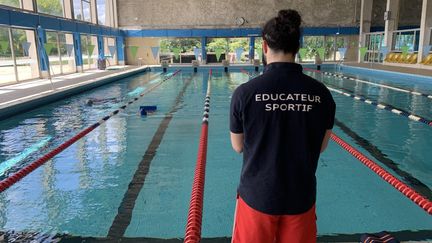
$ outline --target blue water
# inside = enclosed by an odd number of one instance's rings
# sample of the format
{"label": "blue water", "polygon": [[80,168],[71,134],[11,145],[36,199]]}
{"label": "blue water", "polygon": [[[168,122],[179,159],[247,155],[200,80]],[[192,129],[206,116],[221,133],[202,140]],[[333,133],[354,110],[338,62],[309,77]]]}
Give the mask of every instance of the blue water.
{"label": "blue water", "polygon": [[[204,98],[206,93],[208,75],[205,71],[197,73],[181,72],[99,127],[0,195],[0,231],[35,231],[49,234],[64,233],[76,236],[106,237],[125,193],[135,171],[166,113],[170,111],[180,90],[189,82],[184,96],[179,103],[179,109],[172,114],[172,119],[152,161],[142,189],[138,195],[130,223],[124,237],[180,238],[184,233],[197,154]],[[380,231],[431,230],[432,218],[416,205],[372,172],[335,143],[331,142],[326,152],[321,156],[317,173],[318,181],[318,199],[317,204],[318,230],[320,235],[348,234]],[[71,137],[85,127],[95,122],[135,96],[161,81],[165,74],[148,73],[128,78],[34,110],[0,122],[0,164],[13,159],[18,164],[7,172],[15,171]],[[239,180],[242,158],[232,150],[229,140],[228,112],[231,95],[236,86],[250,79],[245,74],[233,72],[228,74],[215,71],[211,81],[211,99],[202,237],[225,237],[231,235],[237,185]],[[432,134],[432,129],[426,125],[338,94],[332,93],[337,105],[337,119],[363,138],[368,140],[405,171],[431,188],[432,152],[428,143]],[[414,102],[415,98],[395,91],[382,91],[365,85],[361,86],[334,78],[326,78],[322,80],[338,87],[344,87],[412,112],[431,117],[431,101],[424,99]],[[335,125],[334,132],[375,161],[373,156]],[[158,105],[157,112],[146,117],[138,115],[140,105]],[[88,99],[97,99],[102,101],[89,106],[84,103]],[[37,143],[48,137],[53,138],[41,147]],[[30,153],[26,149],[35,147],[39,149]]]}

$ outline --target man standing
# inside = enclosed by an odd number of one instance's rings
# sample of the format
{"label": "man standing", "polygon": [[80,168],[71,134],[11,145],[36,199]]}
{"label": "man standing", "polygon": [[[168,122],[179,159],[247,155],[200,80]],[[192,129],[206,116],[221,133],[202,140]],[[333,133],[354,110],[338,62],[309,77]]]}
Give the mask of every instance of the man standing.
{"label": "man standing", "polygon": [[299,49],[301,16],[294,10],[280,10],[277,17],[269,20],[263,28],[263,49],[267,62],[264,74],[238,87],[232,97],[230,115],[231,142],[235,151],[242,153],[244,161],[241,174],[233,233],[233,243],[265,243],[282,242],[309,243],[316,242],[315,202],[316,198],[316,172],[319,155],[327,146],[335,116],[335,104],[329,91],[323,84],[308,76],[303,74],[301,65],[294,63],[295,56]]}

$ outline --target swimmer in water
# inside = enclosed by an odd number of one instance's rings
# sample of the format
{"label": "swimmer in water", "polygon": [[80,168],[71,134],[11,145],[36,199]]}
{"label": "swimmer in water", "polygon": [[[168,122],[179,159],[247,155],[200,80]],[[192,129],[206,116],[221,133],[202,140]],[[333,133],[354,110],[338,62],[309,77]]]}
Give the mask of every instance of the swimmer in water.
{"label": "swimmer in water", "polygon": [[97,104],[103,104],[107,102],[113,102],[117,103],[118,102],[117,98],[110,98],[102,99],[90,98],[85,100],[85,105],[90,106]]}

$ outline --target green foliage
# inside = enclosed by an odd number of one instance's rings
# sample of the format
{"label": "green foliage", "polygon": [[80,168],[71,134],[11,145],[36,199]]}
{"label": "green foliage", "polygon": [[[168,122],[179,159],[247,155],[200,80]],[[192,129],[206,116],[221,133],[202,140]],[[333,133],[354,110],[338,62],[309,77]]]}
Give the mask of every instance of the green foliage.
{"label": "green foliage", "polygon": [[201,43],[199,39],[189,38],[178,38],[174,39],[162,39],[160,42],[160,47],[161,53],[169,53],[173,51],[173,49],[178,48],[183,52],[191,52],[193,51],[195,47],[199,48],[201,47]]}
{"label": "green foliage", "polygon": [[37,0],[37,7],[39,12],[54,15],[59,16],[63,16],[63,9],[62,5],[61,0]]}
{"label": "green foliage", "polygon": [[207,51],[210,52],[214,52],[218,49],[221,49],[226,50],[229,48],[228,44],[228,40],[225,38],[212,38],[214,39],[210,39],[210,40],[207,44]]}
{"label": "green foliage", "polygon": [[0,4],[10,6],[19,8],[20,6],[19,0],[0,0]]}

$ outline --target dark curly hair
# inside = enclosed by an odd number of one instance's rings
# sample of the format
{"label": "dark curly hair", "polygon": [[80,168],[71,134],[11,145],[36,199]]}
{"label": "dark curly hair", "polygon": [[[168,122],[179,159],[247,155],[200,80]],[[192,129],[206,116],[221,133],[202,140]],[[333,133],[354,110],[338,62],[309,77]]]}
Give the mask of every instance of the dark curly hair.
{"label": "dark curly hair", "polygon": [[295,10],[289,9],[287,10],[281,10],[278,12],[278,16],[271,19],[264,25],[262,32],[262,37],[267,43],[270,48],[276,51],[282,51],[285,53],[291,53],[295,55],[298,51],[300,46],[300,41],[301,31],[300,27],[301,23],[301,15]]}

